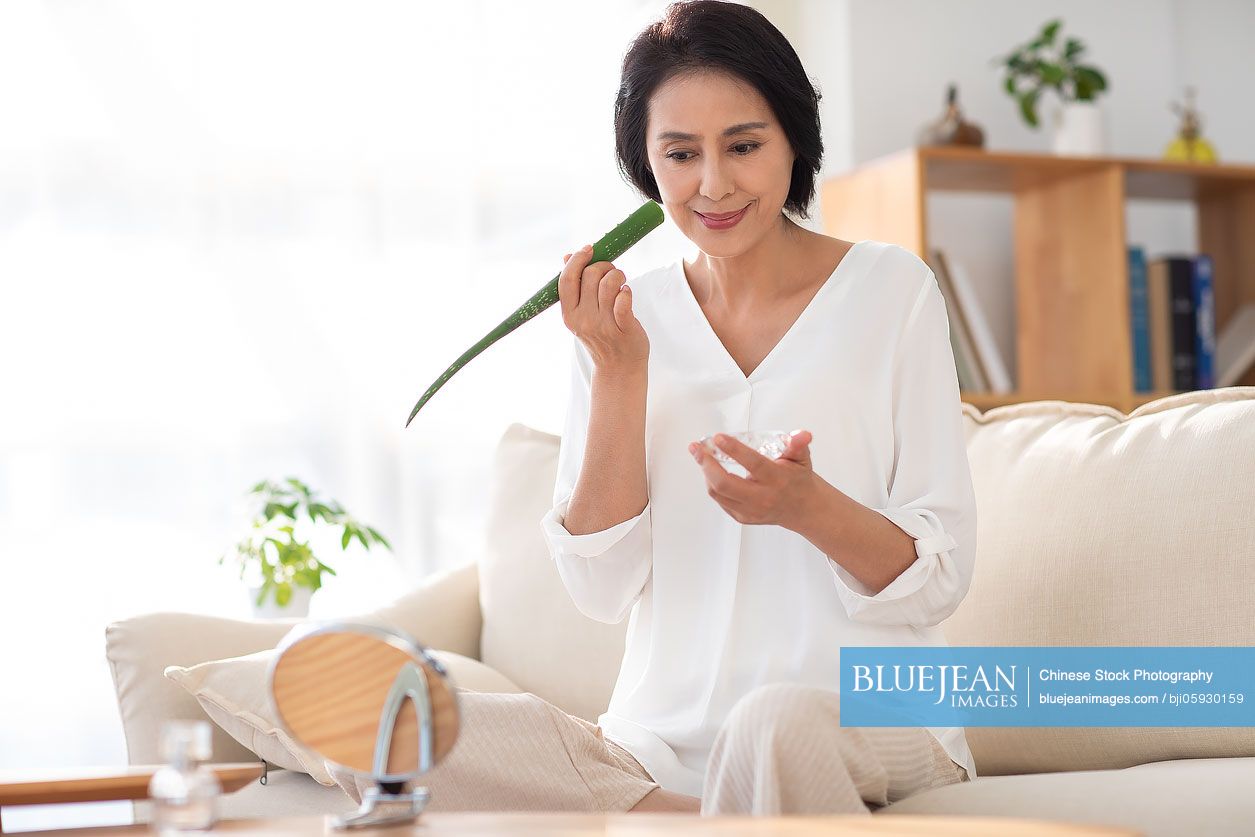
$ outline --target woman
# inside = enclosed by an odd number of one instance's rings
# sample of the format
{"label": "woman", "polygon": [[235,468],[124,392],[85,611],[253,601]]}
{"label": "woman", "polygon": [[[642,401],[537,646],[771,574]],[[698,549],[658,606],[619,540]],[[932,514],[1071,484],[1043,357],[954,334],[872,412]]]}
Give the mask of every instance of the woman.
{"label": "woman", "polygon": [[[576,369],[552,510],[542,524],[562,578],[582,612],[611,623],[632,613],[624,661],[608,710],[597,721],[606,736],[627,749],[662,787],[700,798],[702,813],[864,811],[925,788],[975,775],[962,729],[840,728],[838,647],[862,645],[945,645],[938,623],[956,608],[968,589],[975,555],[975,508],[944,302],[930,269],[908,251],[876,241],[846,242],[802,229],[782,211],[805,214],[822,154],[816,94],[788,41],[759,13],[737,3],[699,2],[677,5],[636,39],[626,55],[616,113],[617,148],[623,170],[641,192],[662,204],[700,253],[629,281],[610,263],[589,264],[588,248],[569,257],[558,282],[564,320],[575,336]],[[800,428],[776,461],[730,439],[721,446],[749,475],[732,475],[693,441],[717,430]]]}
{"label": "woman", "polygon": [[[822,155],[816,93],[788,41],[759,12],[739,4],[699,0],[670,6],[627,50],[616,108],[617,147],[622,169],[641,192],[658,201],[700,252],[631,280],[607,261],[590,264],[591,246],[567,256],[558,284],[563,321],[575,336],[572,386],[552,506],[540,524],[564,584],[582,613],[611,624],[630,616],[624,661],[608,708],[595,726],[531,695],[462,693],[463,730],[450,756],[423,780],[433,793],[429,809],[667,810],[722,814],[865,813],[927,788],[965,780],[976,774],[962,728],[840,727],[839,647],[946,644],[938,624],[958,606],[970,584],[975,552],[975,507],[944,304],[931,270],[905,249],[875,241],[847,242],[805,230],[783,212],[805,215]],[[731,474],[693,442],[717,430],[797,428],[780,458],[770,460],[732,439],[721,444],[747,475]]]}

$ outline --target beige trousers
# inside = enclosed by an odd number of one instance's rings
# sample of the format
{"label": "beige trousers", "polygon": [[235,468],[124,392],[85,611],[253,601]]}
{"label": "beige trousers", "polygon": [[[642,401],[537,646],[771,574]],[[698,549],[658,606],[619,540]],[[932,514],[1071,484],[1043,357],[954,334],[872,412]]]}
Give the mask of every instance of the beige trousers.
{"label": "beige trousers", "polygon": [[[966,770],[951,760],[932,735],[922,728],[840,728],[838,693],[798,684],[776,683],[759,687],[737,702],[715,738],[708,763],[701,805],[702,815],[866,813],[928,788],[967,780]],[[456,744],[435,768],[412,782],[431,791],[426,811],[544,811],[627,812],[658,785],[629,752],[603,736],[601,727],[566,712],[531,693],[490,693],[459,690],[460,726]],[[357,803],[369,782],[346,770],[332,769],[333,779]]]}
{"label": "beige trousers", "polygon": [[934,737],[923,727],[840,727],[840,694],[819,688],[791,683],[773,683],[756,688],[734,705],[712,744],[703,790],[701,810],[703,814],[750,814],[754,815],[868,813],[926,789],[968,780],[966,769],[952,760]]}

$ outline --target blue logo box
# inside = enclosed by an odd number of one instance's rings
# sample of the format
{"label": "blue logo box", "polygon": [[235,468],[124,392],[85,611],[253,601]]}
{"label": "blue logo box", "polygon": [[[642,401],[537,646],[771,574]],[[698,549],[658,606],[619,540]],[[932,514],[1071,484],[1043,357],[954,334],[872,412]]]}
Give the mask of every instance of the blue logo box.
{"label": "blue logo box", "polygon": [[1096,726],[1255,727],[1255,647],[1109,646],[993,646],[925,647],[876,646],[840,648],[841,726],[1007,727],[1012,726]]}

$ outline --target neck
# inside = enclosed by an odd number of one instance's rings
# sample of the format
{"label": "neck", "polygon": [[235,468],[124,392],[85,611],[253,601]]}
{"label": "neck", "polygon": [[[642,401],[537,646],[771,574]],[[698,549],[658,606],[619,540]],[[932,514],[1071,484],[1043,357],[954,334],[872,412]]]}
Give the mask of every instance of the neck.
{"label": "neck", "polygon": [[725,258],[700,252],[690,270],[696,297],[703,307],[712,307],[732,313],[758,310],[810,281],[810,277],[802,275],[810,238],[813,234],[782,214],[777,223],[747,250]]}

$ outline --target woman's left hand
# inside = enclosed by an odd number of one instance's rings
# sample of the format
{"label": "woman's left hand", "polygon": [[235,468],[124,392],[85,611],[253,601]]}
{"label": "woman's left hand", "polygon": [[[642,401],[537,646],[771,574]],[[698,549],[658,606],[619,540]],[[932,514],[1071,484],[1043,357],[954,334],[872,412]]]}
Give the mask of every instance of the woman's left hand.
{"label": "woman's left hand", "polygon": [[697,442],[691,443],[688,448],[705,475],[708,493],[733,519],[745,524],[775,524],[794,529],[808,507],[816,487],[809,446],[813,437],[809,431],[799,430],[791,436],[784,452],[777,459],[770,459],[732,437],[717,433],[713,441],[719,449],[746,468],[749,476],[743,477],[730,473]]}

